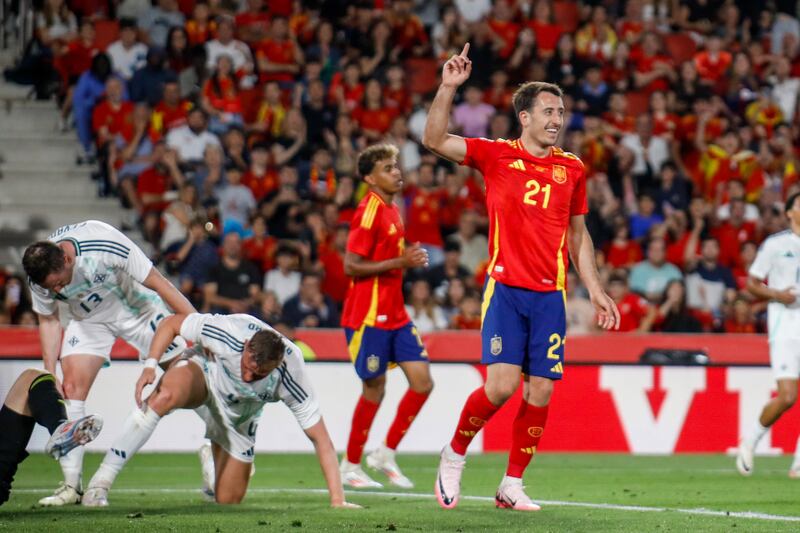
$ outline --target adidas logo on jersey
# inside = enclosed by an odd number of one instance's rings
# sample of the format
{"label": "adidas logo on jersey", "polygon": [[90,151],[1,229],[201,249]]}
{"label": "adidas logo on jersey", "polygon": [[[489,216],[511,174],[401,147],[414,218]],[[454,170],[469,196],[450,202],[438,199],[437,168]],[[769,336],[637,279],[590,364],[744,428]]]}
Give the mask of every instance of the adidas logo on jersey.
{"label": "adidas logo on jersey", "polygon": [[520,159],[518,159],[512,163],[509,164],[508,167],[523,171],[527,170],[525,165],[523,161]]}
{"label": "adidas logo on jersey", "polygon": [[563,374],[563,367],[561,362],[559,362],[550,369],[551,372],[556,373]]}

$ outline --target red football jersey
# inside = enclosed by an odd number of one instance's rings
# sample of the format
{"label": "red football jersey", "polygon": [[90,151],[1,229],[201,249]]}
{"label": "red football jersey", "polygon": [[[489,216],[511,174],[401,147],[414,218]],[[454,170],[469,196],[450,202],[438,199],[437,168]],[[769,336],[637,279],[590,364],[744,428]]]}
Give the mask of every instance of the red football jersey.
{"label": "red football jersey", "polygon": [[480,170],[485,177],[488,215],[490,220],[489,243],[490,261],[488,271],[491,277],[506,285],[539,291],[561,290],[565,288],[568,264],[567,231],[571,216],[588,213],[584,164],[577,156],[553,146],[549,156],[544,158],[535,157],[525,150],[521,140],[491,140],[480,138],[468,138],[466,157],[462,163]]}
{"label": "red football jersey", "polygon": [[[344,328],[359,329],[364,325],[381,329],[397,329],[407,324],[410,320],[405,310],[402,288],[402,269],[395,269],[376,276],[353,278],[345,300],[341,323]],[[375,192],[370,192],[360,203],[353,218],[347,244],[347,251],[354,253],[370,261],[382,261],[399,257],[404,251],[404,229],[399,209],[394,205],[388,205]]]}

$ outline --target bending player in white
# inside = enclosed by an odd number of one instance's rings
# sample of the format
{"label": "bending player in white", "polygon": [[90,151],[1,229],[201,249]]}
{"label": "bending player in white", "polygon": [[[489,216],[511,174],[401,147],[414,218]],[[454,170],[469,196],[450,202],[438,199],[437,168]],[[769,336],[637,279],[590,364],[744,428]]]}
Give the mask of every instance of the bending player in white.
{"label": "bending player in white", "polygon": [[[737,469],[742,475],[749,476],[753,473],[754,452],[757,444],[775,422],[795,403],[798,393],[798,379],[800,375],[800,297],[800,192],[790,196],[785,205],[785,211],[790,223],[790,229],[774,234],[765,240],[749,270],[748,290],[756,296],[769,300],[768,311],[768,326],[770,359],[772,370],[777,382],[777,395],[766,404],[752,429],[741,441],[736,460]],[[800,478],[800,438],[789,474],[790,478]]]}
{"label": "bending player in white", "polygon": [[[185,313],[195,312],[193,306],[152,264],[145,254],[130,239],[108,224],[91,220],[59,228],[44,241],[31,244],[24,253],[23,264],[31,288],[33,309],[39,316],[39,329],[45,370],[55,376],[57,362],[60,358],[63,375],[63,393],[67,401],[67,415],[71,421],[85,416],[84,403],[100,369],[108,363],[111,350],[116,338],[122,338],[140,352],[140,359],[146,355],[158,323],[171,313],[167,306],[176,312]],[[40,505],[55,506],[79,503],[82,497],[81,480],[84,447],[78,447],[59,460],[65,480],[54,494],[39,501]],[[71,317],[63,335],[56,301],[62,301],[68,306]],[[173,358],[185,349],[185,341],[177,338],[166,353],[165,360]]]}
{"label": "bending player in white", "polygon": [[[256,429],[264,405],[269,402],[284,401],[314,446],[328,489],[332,507],[358,507],[345,501],[336,454],[305,371],[301,350],[289,340],[266,324],[246,314],[218,315],[193,313],[188,315],[178,314],[165,319],[159,324],[150,349],[150,354],[136,388],[136,400],[141,409],[133,413],[126,424],[127,430],[117,440],[89,484],[84,501],[85,505],[106,506],[109,489],[124,465],[149,438],[161,418],[177,408],[194,409],[206,424],[206,437],[211,440],[215,467],[214,495],[217,503],[240,503],[246,492],[253,462]],[[177,335],[195,344],[162,376],[156,389],[143,405],[141,398],[143,388],[155,381],[155,368],[164,350]]]}

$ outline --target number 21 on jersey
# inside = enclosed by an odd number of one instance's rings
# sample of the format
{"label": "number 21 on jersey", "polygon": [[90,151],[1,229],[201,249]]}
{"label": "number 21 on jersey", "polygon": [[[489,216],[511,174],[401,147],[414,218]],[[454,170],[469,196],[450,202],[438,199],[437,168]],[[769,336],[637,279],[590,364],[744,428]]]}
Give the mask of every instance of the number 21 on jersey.
{"label": "number 21 on jersey", "polygon": [[[536,179],[531,179],[526,184],[526,188],[528,189],[523,198],[523,203],[534,206],[538,205],[540,200],[542,202],[542,208],[547,210],[549,203],[551,188],[551,184],[546,184],[543,188],[541,185]],[[537,200],[537,196],[540,198]]]}

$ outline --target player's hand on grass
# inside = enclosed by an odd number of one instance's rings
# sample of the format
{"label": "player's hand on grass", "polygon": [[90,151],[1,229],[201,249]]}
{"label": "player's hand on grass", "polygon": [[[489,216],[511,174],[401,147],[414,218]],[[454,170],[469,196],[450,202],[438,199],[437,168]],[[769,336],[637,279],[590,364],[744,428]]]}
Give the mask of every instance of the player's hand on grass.
{"label": "player's hand on grass", "polygon": [[605,330],[615,329],[619,329],[620,319],[619,311],[616,304],[610,296],[603,291],[600,291],[594,294],[590,294],[590,299],[597,313],[598,319],[598,326]]}
{"label": "player's hand on grass", "polygon": [[141,408],[142,406],[142,394],[144,387],[151,384],[155,381],[156,373],[155,369],[145,368],[143,371],[136,384],[135,395],[135,400],[138,407]]}
{"label": "player's hand on grass", "polygon": [[774,300],[785,305],[790,305],[794,303],[798,299],[793,288],[788,288],[781,291],[776,291],[774,298]]}
{"label": "player's hand on grass", "polygon": [[463,84],[469,77],[471,73],[472,65],[467,55],[469,50],[470,44],[466,43],[460,54],[452,56],[443,66],[442,79],[442,85],[453,87],[457,87]]}
{"label": "player's hand on grass", "polygon": [[345,501],[344,501],[336,503],[332,503],[331,506],[333,508],[356,509],[364,509],[361,505]]}
{"label": "player's hand on grass", "polygon": [[405,248],[402,258],[403,268],[410,269],[410,268],[427,267],[429,262],[428,253],[425,249],[420,246],[420,243],[414,243],[414,244]]}

